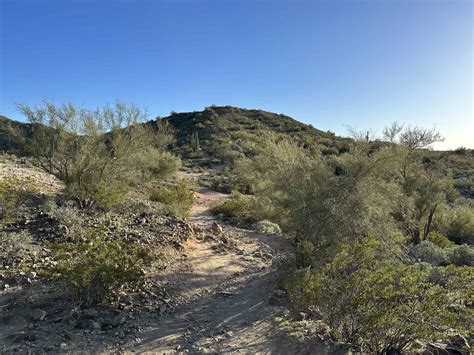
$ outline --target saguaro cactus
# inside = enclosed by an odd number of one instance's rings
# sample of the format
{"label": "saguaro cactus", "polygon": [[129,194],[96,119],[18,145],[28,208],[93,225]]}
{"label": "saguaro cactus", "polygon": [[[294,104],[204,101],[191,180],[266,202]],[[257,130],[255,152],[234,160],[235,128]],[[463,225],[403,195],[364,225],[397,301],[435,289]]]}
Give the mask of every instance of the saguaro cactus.
{"label": "saguaro cactus", "polygon": [[199,138],[198,132],[197,131],[193,133],[191,137],[191,145],[194,151],[199,151],[201,150]]}

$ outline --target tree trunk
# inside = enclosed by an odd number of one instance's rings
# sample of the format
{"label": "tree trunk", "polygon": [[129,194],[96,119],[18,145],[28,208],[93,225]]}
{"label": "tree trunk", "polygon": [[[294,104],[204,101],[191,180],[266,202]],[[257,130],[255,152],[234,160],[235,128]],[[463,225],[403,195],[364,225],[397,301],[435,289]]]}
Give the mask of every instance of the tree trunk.
{"label": "tree trunk", "polygon": [[417,227],[415,231],[414,230],[413,235],[412,237],[414,245],[418,245],[421,241],[420,236],[420,231],[418,227]]}
{"label": "tree trunk", "polygon": [[423,239],[426,239],[428,236],[431,229],[431,228],[433,217],[437,207],[437,204],[435,204],[430,210],[427,223],[425,224],[424,231]]}

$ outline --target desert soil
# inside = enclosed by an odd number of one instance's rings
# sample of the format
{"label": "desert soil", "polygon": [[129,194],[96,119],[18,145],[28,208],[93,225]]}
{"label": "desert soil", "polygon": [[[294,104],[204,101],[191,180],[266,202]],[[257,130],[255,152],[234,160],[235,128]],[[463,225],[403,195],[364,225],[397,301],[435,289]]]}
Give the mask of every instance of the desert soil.
{"label": "desert soil", "polygon": [[204,188],[198,188],[192,211],[191,223],[197,232],[196,237],[187,241],[184,247],[186,257],[181,259],[179,271],[174,270],[170,277],[169,284],[173,285],[172,293],[182,295],[183,303],[169,313],[165,313],[155,322],[151,322],[138,333],[135,341],[123,349],[128,351],[167,354],[186,352],[195,353],[233,353],[288,354],[301,353],[277,328],[274,323],[274,316],[283,309],[269,304],[269,299],[276,290],[278,275],[276,264],[288,255],[290,247],[289,241],[281,236],[267,235],[234,227],[218,222],[222,229],[222,233],[212,238],[210,232],[215,219],[208,213],[211,204],[227,195]]}

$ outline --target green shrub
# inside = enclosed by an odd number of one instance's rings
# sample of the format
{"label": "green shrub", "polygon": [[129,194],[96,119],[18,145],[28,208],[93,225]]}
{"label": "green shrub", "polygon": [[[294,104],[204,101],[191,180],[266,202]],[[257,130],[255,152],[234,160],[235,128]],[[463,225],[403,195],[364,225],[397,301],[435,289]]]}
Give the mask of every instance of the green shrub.
{"label": "green shrub", "polygon": [[466,206],[463,205],[443,211],[444,212],[436,221],[439,228],[444,235],[457,244],[474,244],[474,208],[468,205]]}
{"label": "green shrub", "polygon": [[451,263],[460,266],[474,266],[474,247],[467,245],[462,245],[454,247],[453,247],[449,255]]}
{"label": "green shrub", "polygon": [[18,232],[7,232],[0,230],[0,278],[10,273],[17,273],[19,268],[27,268],[29,262],[34,263],[34,258],[27,256],[37,254],[38,251],[31,235],[26,230],[22,230]]}
{"label": "green shrub", "polygon": [[442,248],[449,248],[455,245],[454,244],[454,243],[442,234],[438,232],[430,232],[428,236],[427,235],[427,240],[439,247]]}
{"label": "green shrub", "polygon": [[114,208],[114,211],[116,211],[120,213],[132,213],[147,212],[151,210],[152,209],[150,201],[148,201],[132,198],[128,198]]}
{"label": "green shrub", "polygon": [[303,268],[311,266],[315,263],[316,253],[316,248],[312,242],[308,240],[304,240],[296,244],[295,251],[296,266],[299,268]]}
{"label": "green shrub", "polygon": [[109,209],[123,201],[128,192],[129,188],[125,182],[119,180],[115,180],[107,183],[103,182],[92,184],[86,187],[83,185],[81,186],[74,184],[67,186],[66,193],[70,198],[77,199],[82,207],[95,205],[105,209]]}
{"label": "green shrub", "polygon": [[339,152],[337,148],[335,147],[324,147],[321,149],[321,153],[324,155],[337,155]]}
{"label": "green shrub", "polygon": [[260,233],[275,234],[279,234],[282,232],[280,227],[279,226],[279,225],[267,220],[262,220],[254,225],[255,230],[259,232]]}
{"label": "green shrub", "polygon": [[127,242],[120,238],[107,237],[103,229],[91,229],[84,233],[75,235],[72,242],[50,245],[57,264],[55,271],[63,281],[74,291],[75,301],[80,305],[88,306],[106,301],[112,298],[114,291],[127,284],[135,284],[140,281],[144,273],[143,268],[151,263],[154,258],[149,249],[141,245]]}
{"label": "green shrub", "polygon": [[182,164],[181,160],[176,156],[170,152],[157,150],[153,150],[148,152],[137,157],[136,161],[136,165],[140,167],[141,172],[139,178],[134,180],[143,181],[147,181],[151,178],[166,178],[172,176],[181,168]]}
{"label": "green shrub", "polygon": [[440,247],[429,241],[425,240],[419,244],[414,246],[411,252],[414,257],[420,261],[429,263],[434,266],[445,265],[449,264],[449,259],[447,250]]}
{"label": "green shrub", "polygon": [[76,204],[71,201],[60,201],[48,200],[43,206],[43,210],[48,213],[48,214],[53,220],[57,221],[59,225],[66,227],[66,229],[62,230],[62,238],[68,238],[70,234],[74,234],[81,233],[87,223],[88,215],[81,209],[76,206]]}
{"label": "green shrub", "polygon": [[459,155],[465,155],[467,154],[469,150],[465,147],[463,146],[461,146],[453,150],[453,153]]}
{"label": "green shrub", "polygon": [[150,196],[150,200],[156,202],[162,203],[166,208],[168,212],[176,216],[184,218],[189,216],[190,211],[194,198],[194,193],[189,189],[187,185],[184,181],[180,181],[177,185],[167,186],[160,186],[154,189]]}
{"label": "green shrub", "polygon": [[203,154],[203,152],[201,151],[191,151],[187,153],[186,157],[189,159],[198,159],[202,158]]}
{"label": "green shrub", "polygon": [[204,176],[198,180],[199,185],[213,190],[216,191],[224,193],[229,193],[233,190],[232,189],[227,178],[223,176],[218,176],[220,175],[215,176],[207,175],[209,176]]}
{"label": "green shrub", "polygon": [[[363,353],[383,353],[392,348],[403,351],[409,348],[416,340],[426,342],[447,338],[453,331],[466,335],[468,331],[468,320],[472,315],[472,310],[467,306],[471,301],[474,282],[474,273],[472,268],[451,266],[434,269],[426,264],[407,265],[392,257],[399,252],[395,244],[389,248],[386,243],[373,238],[364,238],[354,243],[347,243],[336,256],[321,268],[315,270],[307,269],[299,270],[286,281],[285,288],[292,300],[304,310],[315,310],[320,318],[331,328],[332,334],[337,341],[351,344],[354,348]],[[437,277],[433,278],[433,270],[437,272]]]}
{"label": "green shrub", "polygon": [[35,188],[35,184],[29,179],[25,179],[21,180],[16,177],[2,177],[2,180],[0,182],[0,222],[5,221],[11,217],[18,206],[22,204],[33,192]]}
{"label": "green shrub", "polygon": [[314,273],[309,267],[304,267],[299,269],[298,269],[292,273],[284,280],[283,287],[287,293],[289,298],[298,309],[307,310],[314,306],[316,301],[314,295],[318,292],[317,287],[318,287]]}
{"label": "green shrub", "polygon": [[0,182],[0,220],[6,219],[11,213],[15,206],[19,203],[20,197],[20,185],[18,180],[10,178],[10,179],[7,178]]}
{"label": "green shrub", "polygon": [[236,222],[243,222],[248,223],[252,221],[251,210],[251,200],[243,195],[238,193],[233,193],[230,197],[221,199],[216,203],[212,206],[210,210],[212,214],[217,215],[223,215],[227,219],[232,220]]}

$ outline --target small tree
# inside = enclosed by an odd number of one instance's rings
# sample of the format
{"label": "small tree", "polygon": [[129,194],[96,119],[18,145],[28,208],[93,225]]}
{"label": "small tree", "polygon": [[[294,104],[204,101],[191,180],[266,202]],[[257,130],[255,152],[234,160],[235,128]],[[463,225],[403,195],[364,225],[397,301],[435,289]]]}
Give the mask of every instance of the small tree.
{"label": "small tree", "polygon": [[318,260],[322,259],[323,254],[330,254],[332,248],[345,239],[358,237],[394,226],[389,219],[389,207],[386,200],[379,197],[387,189],[381,180],[375,178],[379,170],[383,168],[388,159],[378,155],[367,155],[364,149],[353,148],[351,153],[337,158],[331,158],[330,164],[321,157],[288,140],[279,140],[271,137],[267,141],[267,145],[260,154],[250,159],[243,159],[237,162],[235,170],[240,186],[252,186],[252,191],[257,195],[258,207],[262,206],[267,213],[264,217],[281,225],[282,229],[295,235],[297,244],[304,242],[304,250],[310,249],[321,254]]}
{"label": "small tree", "polygon": [[400,211],[401,220],[404,224],[404,228],[412,237],[413,242],[417,244],[426,238],[431,231],[433,219],[439,205],[444,201],[452,183],[449,179],[425,167],[422,162],[423,150],[430,148],[432,144],[443,141],[441,135],[434,129],[425,129],[417,127],[404,128],[396,122],[384,129],[384,138],[394,144],[390,153],[395,161],[394,169],[396,173],[395,178],[402,190],[404,198],[403,206]]}
{"label": "small tree", "polygon": [[135,106],[128,106],[119,102],[112,106],[107,105],[93,110],[81,108],[71,104],[63,104],[59,106],[46,100],[42,106],[32,108],[26,105],[19,105],[19,109],[27,118],[31,125],[31,137],[20,139],[37,166],[61,180],[66,185],[66,192],[84,207],[96,204],[108,207],[121,200],[127,191],[127,183],[132,179],[149,174],[160,174],[156,170],[156,166],[163,166],[163,159],[171,161],[170,156],[163,154],[163,142],[169,142],[172,133],[167,126],[158,121],[156,125],[145,125],[146,113]]}

